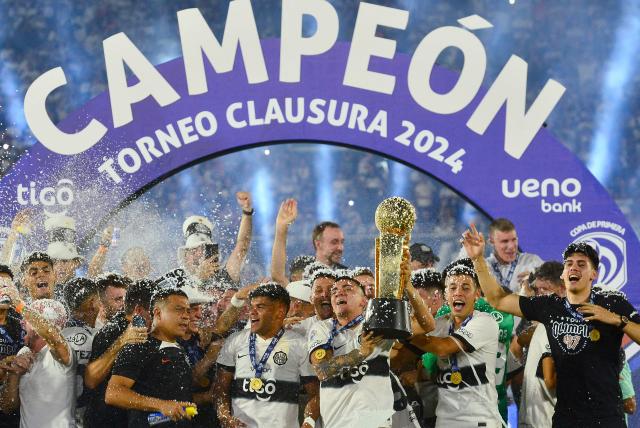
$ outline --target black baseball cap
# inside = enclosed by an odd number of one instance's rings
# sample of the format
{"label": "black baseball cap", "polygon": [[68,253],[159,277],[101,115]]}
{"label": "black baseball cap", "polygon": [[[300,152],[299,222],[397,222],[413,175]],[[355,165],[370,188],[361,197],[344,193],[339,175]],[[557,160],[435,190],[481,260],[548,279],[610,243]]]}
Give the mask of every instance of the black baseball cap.
{"label": "black baseball cap", "polygon": [[432,248],[425,244],[421,243],[415,243],[410,246],[410,252],[411,260],[419,261],[423,263],[436,262],[440,261],[439,257],[435,255]]}

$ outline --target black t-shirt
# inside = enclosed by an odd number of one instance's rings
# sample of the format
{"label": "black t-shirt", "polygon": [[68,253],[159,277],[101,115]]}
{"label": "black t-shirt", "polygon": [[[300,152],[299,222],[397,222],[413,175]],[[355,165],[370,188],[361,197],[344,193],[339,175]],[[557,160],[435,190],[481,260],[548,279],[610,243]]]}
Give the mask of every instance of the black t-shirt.
{"label": "black t-shirt", "polygon": [[[24,330],[22,329],[20,316],[11,309],[7,315],[5,324],[0,325],[0,360],[10,356],[16,355],[23,345]],[[17,428],[19,425],[19,409],[9,414],[0,411],[0,428]]]}
{"label": "black t-shirt", "polygon": [[[132,389],[139,394],[164,400],[192,401],[192,384],[191,367],[186,353],[181,346],[176,343],[163,342],[151,335],[145,343],[139,344],[126,345],[118,355],[112,371],[113,375],[126,377],[135,381]],[[151,412],[145,412],[129,410],[128,415],[128,427],[133,428],[148,427],[148,416]],[[187,420],[182,420],[177,422],[165,422],[162,427],[192,427],[191,422]]]}
{"label": "black t-shirt", "polygon": [[[573,316],[565,306],[566,299],[553,295],[536,297],[520,297],[519,304],[525,318],[541,322],[545,325],[552,355],[555,363],[557,376],[557,403],[555,407],[555,414],[560,417],[597,419],[623,415],[619,375],[620,368],[619,355],[623,333],[618,327],[597,322],[588,323],[581,319]],[[640,316],[622,293],[594,288],[592,294],[593,303],[619,315],[624,315],[634,322],[640,323]],[[600,333],[600,338],[596,341],[590,339],[590,325]],[[575,311],[580,305],[570,305]]]}
{"label": "black t-shirt", "polygon": [[[127,422],[127,416],[125,411],[116,407],[110,406],[105,403],[105,395],[110,375],[108,375],[96,388],[90,396],[90,400],[85,413],[85,420],[88,427],[93,428],[112,428],[126,426]],[[90,362],[94,361],[103,355],[109,348],[125,331],[129,324],[125,316],[124,312],[118,312],[100,331],[96,334],[93,341]]]}

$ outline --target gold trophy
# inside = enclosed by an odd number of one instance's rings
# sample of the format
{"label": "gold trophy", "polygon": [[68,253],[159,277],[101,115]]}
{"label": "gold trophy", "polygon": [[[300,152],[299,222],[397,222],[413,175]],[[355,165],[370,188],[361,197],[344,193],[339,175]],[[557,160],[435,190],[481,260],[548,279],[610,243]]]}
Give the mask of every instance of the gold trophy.
{"label": "gold trophy", "polygon": [[401,299],[404,291],[405,278],[401,271],[401,265],[403,258],[403,247],[409,244],[411,232],[415,224],[416,218],[415,210],[409,201],[400,197],[393,197],[384,200],[376,209],[375,218],[376,227],[380,230],[380,234],[375,243],[375,297],[369,301],[365,315],[364,329],[383,336],[387,339],[403,339],[411,336],[411,329],[408,302]]}

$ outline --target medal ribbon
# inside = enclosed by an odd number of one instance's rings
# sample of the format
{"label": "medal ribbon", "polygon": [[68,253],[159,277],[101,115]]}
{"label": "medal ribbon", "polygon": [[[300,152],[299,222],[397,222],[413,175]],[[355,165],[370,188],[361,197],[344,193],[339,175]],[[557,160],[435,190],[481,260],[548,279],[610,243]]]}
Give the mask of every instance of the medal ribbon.
{"label": "medal ribbon", "polygon": [[[459,368],[457,362],[457,353],[450,355],[449,360],[451,365],[452,371],[452,373],[459,372]],[[461,328],[467,325],[470,320],[471,320],[473,316],[473,312],[463,321],[460,327]],[[452,322],[449,327],[449,336],[451,336],[454,332],[454,326],[455,324],[452,318]]]}
{"label": "medal ribbon", "polygon": [[325,348],[332,347],[332,343],[335,337],[340,333],[346,330],[351,328],[356,325],[360,324],[364,319],[363,315],[361,314],[349,322],[344,326],[339,329],[337,328],[338,323],[335,317],[332,321],[332,329],[330,335],[326,344],[325,343]]}
{"label": "medal ribbon", "polygon": [[260,378],[264,369],[265,364],[276,345],[284,333],[284,329],[280,329],[276,335],[272,339],[261,359],[259,362],[256,362],[257,358],[256,353],[256,333],[250,333],[249,344],[249,352],[251,363],[255,371],[256,377]]}
{"label": "medal ribbon", "polygon": [[511,264],[508,272],[506,278],[503,278],[499,265],[497,261],[492,263],[492,267],[500,284],[504,287],[510,288],[509,285],[512,279],[518,262],[519,261],[520,253],[518,252],[515,260]]}
{"label": "medal ribbon", "polygon": [[[584,321],[584,316],[579,312],[573,309],[568,301],[566,297],[565,297],[563,301],[564,305],[567,310],[573,317],[578,319]],[[591,292],[589,296],[589,300],[588,303],[593,304],[594,304],[593,297],[593,292]],[[590,333],[593,328],[592,324],[585,321],[588,327]]]}

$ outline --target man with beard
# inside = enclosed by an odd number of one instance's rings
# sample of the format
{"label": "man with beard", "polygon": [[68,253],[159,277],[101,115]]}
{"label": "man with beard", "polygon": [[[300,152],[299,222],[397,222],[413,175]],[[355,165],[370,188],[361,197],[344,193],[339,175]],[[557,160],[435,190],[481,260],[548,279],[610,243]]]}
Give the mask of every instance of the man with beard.
{"label": "man with beard", "polygon": [[53,261],[46,252],[31,252],[23,261],[21,265],[22,279],[22,284],[26,289],[31,300],[45,299],[49,299],[53,298],[56,278],[53,269]]}
{"label": "man with beard", "polygon": [[345,241],[343,232],[338,224],[330,221],[325,221],[315,226],[312,233],[312,241],[315,251],[315,256],[317,261],[333,269],[344,269],[347,267],[341,264]]}
{"label": "man with beard", "polygon": [[251,428],[268,426],[281,427],[292,427],[298,425],[298,395],[301,383],[312,398],[306,406],[303,428],[313,428],[319,415],[317,397],[318,383],[308,362],[304,337],[294,331],[283,328],[283,323],[289,308],[289,296],[285,289],[273,281],[259,286],[249,295],[251,328],[235,333],[226,340],[218,359],[218,374],[214,391],[214,395],[220,421],[224,427],[237,427],[246,426]]}
{"label": "man with beard", "polygon": [[[156,288],[152,281],[145,280],[137,282],[129,288],[125,298],[124,311],[119,312],[95,335],[92,345],[90,361],[85,371],[84,379],[86,387],[93,389],[87,410],[85,414],[85,426],[92,428],[112,428],[127,425],[126,413],[120,409],[105,404],[105,394],[108,382],[111,375],[113,365],[119,352],[127,344],[143,343],[147,338],[147,330],[151,323],[149,308],[151,297]],[[143,326],[135,326],[132,322],[135,315],[137,321],[142,321]]]}
{"label": "man with beard", "polygon": [[96,284],[88,278],[74,278],[65,284],[64,293],[65,301],[70,313],[70,317],[61,333],[75,354],[76,368],[75,390],[77,399],[75,409],[75,419],[76,427],[82,428],[84,424],[84,415],[89,397],[89,392],[84,386],[84,373],[90,357],[93,339],[96,332],[95,323],[100,308]]}
{"label": "man with beard", "polygon": [[102,275],[97,278],[96,282],[100,303],[100,310],[96,322],[96,328],[100,330],[106,323],[112,319],[114,315],[123,309],[127,290],[133,283],[129,278],[113,273],[108,273]]}
{"label": "man with beard", "polygon": [[362,331],[363,314],[367,300],[361,285],[350,276],[348,272],[339,272],[335,282],[331,289],[331,304],[336,317],[317,322],[311,328],[308,338],[308,350],[310,360],[320,381],[320,411],[325,428],[344,427],[375,427],[390,426],[394,400],[394,395],[391,384],[389,360],[389,352],[392,342]]}
{"label": "man with beard", "polygon": [[190,427],[192,414],[187,408],[196,406],[192,401],[192,383],[191,370],[186,353],[176,341],[187,332],[189,320],[189,302],[186,294],[182,290],[168,288],[157,291],[152,297],[151,306],[153,317],[153,327],[146,342],[128,345],[119,353],[113,368],[113,373],[109,381],[104,401],[109,405],[116,406],[127,410],[129,428],[137,428],[149,426],[149,417],[151,413],[158,412],[174,421],[165,423],[166,426],[181,427]]}
{"label": "man with beard", "polygon": [[553,427],[575,426],[588,427],[595,426],[626,427],[618,379],[619,371],[619,350],[625,332],[635,343],[640,343],[640,317],[622,293],[602,290],[592,284],[598,275],[599,257],[595,249],[585,242],[570,244],[563,253],[564,267],[562,276],[567,294],[565,299],[556,295],[533,297],[525,297],[508,294],[499,286],[491,275],[483,257],[485,244],[484,238],[473,225],[463,235],[462,242],[480,277],[480,284],[489,302],[498,309],[545,325],[557,374],[557,401],[553,418]]}

